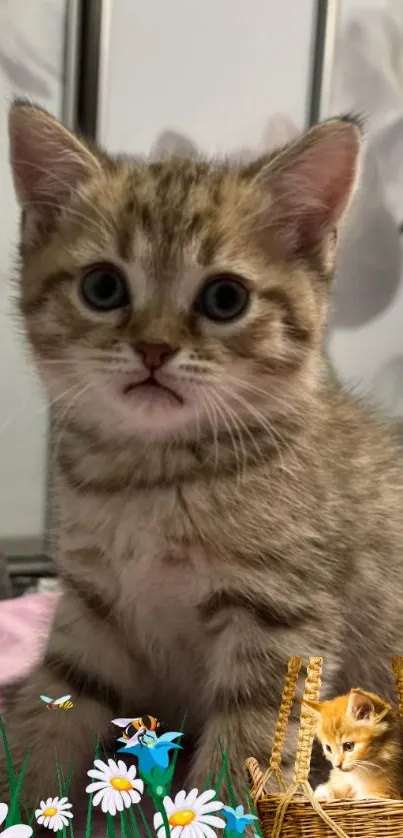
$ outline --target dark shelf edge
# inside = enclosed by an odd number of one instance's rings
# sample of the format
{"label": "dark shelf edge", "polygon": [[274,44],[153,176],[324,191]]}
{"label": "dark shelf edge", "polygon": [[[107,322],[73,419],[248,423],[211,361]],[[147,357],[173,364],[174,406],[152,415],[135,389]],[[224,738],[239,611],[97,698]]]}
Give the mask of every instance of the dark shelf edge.
{"label": "dark shelf edge", "polygon": [[57,575],[53,562],[48,556],[16,556],[7,556],[7,570],[11,578],[19,576],[31,576],[36,578],[43,577],[53,577]]}

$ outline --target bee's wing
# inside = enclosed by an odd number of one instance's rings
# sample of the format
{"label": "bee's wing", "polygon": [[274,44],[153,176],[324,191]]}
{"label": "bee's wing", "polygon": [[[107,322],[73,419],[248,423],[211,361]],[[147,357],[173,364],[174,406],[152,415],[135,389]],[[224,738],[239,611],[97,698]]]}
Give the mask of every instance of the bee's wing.
{"label": "bee's wing", "polygon": [[133,720],[130,718],[119,718],[112,720],[112,723],[119,727],[124,728],[128,726]]}
{"label": "bee's wing", "polygon": [[44,702],[48,704],[48,703],[52,703],[53,699],[49,697],[42,695],[40,695],[40,699]]}
{"label": "bee's wing", "polygon": [[62,697],[55,700],[54,703],[58,705],[62,704],[69,700],[71,697],[71,695],[66,695]]}
{"label": "bee's wing", "polygon": [[125,747],[131,747],[135,745],[139,742],[141,741],[142,737],[144,734],[145,729],[141,728],[140,730],[136,731],[136,733],[128,740],[121,740],[125,742]]}

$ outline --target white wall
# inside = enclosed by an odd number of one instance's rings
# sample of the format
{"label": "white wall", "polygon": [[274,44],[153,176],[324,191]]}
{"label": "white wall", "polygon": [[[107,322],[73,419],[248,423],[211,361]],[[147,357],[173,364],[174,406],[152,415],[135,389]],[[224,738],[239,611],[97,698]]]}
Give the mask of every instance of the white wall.
{"label": "white wall", "polygon": [[341,24],[348,21],[349,18],[357,13],[363,13],[370,9],[376,8],[377,9],[383,9],[387,7],[389,0],[339,0],[340,12],[340,20]]}
{"label": "white wall", "polygon": [[130,0],[114,0],[112,5],[109,58],[101,104],[102,108],[99,129],[100,139],[110,150],[145,153],[149,151],[159,132],[166,129],[173,129],[187,135],[207,152],[227,152],[258,144],[269,116],[276,113],[286,113],[300,128],[305,124],[309,91],[315,0],[231,0],[204,0],[198,3],[187,0],[151,0],[141,3]]}
{"label": "white wall", "polygon": [[47,412],[31,367],[25,360],[21,340],[15,323],[11,279],[14,268],[18,213],[8,166],[7,111],[13,95],[26,96],[59,115],[61,111],[64,34],[65,0],[1,0],[0,5],[0,461],[0,542],[18,539],[28,539],[32,544],[43,536],[45,502],[47,430]]}

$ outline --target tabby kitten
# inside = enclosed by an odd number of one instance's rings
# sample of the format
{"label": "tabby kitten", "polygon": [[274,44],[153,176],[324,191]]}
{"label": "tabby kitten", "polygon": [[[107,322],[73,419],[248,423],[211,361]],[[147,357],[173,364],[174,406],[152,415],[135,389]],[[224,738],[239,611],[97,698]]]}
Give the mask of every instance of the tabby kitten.
{"label": "tabby kitten", "polygon": [[325,702],[303,701],[317,716],[316,735],[322,746],[325,758],[330,761],[333,766],[328,782],[317,787],[314,795],[321,800],[329,800],[341,798],[361,799],[370,798],[400,798],[403,790],[403,764],[402,731],[400,719],[390,704],[378,696],[360,689],[353,689],[347,694]]}
{"label": "tabby kitten", "polygon": [[[203,788],[209,775],[216,776],[222,761],[218,740],[230,753],[230,769],[237,797],[244,797],[244,759],[252,754],[266,764],[289,654],[322,654],[326,657],[325,689],[342,693],[345,671],[371,690],[386,679],[389,658],[403,640],[403,476],[396,449],[376,420],[328,381],[321,354],[338,231],[356,184],[362,134],[353,118],[333,119],[315,127],[280,152],[247,165],[183,158],[152,162],[115,159],[83,142],[39,108],[16,102],[10,114],[11,165],[22,214],[20,309],[33,354],[55,414],[61,526],[59,569],[64,590],[41,663],[33,671],[5,722],[17,770],[30,744],[32,752],[24,783],[27,801],[56,793],[52,745],[65,769],[74,754],[77,773],[90,763],[94,732],[104,740],[114,739],[113,717],[152,714],[178,730],[186,712],[186,730],[195,744],[187,785]],[[73,694],[74,712],[45,712],[38,695]],[[285,765],[291,763],[297,722],[293,718]],[[5,800],[5,766],[0,779],[0,799]]]}

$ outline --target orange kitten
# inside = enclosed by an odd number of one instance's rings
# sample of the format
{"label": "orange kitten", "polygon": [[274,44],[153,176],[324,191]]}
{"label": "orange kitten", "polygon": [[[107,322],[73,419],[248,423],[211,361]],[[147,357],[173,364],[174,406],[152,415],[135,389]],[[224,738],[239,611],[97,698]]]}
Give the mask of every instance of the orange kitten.
{"label": "orange kitten", "polygon": [[325,757],[333,766],[328,782],[317,787],[314,795],[321,800],[330,800],[340,798],[362,799],[367,798],[400,798],[403,786],[403,768],[401,732],[401,725],[398,715],[391,705],[378,696],[360,689],[353,689],[347,694],[321,703],[313,701],[303,701],[317,716],[316,735],[322,746]]}

